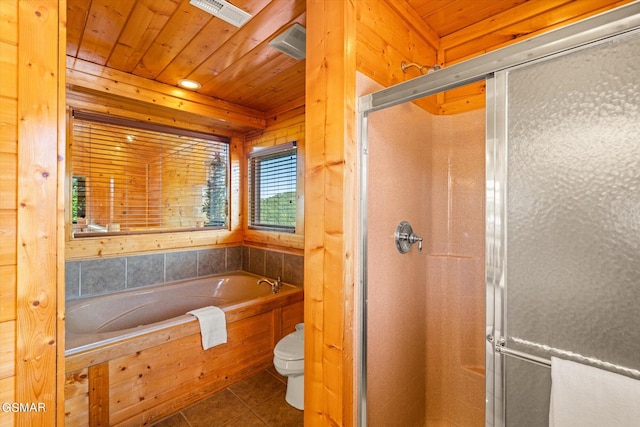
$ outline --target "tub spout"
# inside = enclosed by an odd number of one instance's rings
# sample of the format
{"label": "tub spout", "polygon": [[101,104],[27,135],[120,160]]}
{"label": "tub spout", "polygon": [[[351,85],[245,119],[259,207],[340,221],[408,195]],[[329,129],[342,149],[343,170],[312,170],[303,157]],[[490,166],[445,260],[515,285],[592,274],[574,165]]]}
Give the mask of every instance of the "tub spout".
{"label": "tub spout", "polygon": [[257,281],[257,284],[266,283],[270,285],[271,287],[271,292],[275,294],[279,292],[282,286],[281,278],[278,276],[276,280],[272,281],[266,278],[262,278]]}

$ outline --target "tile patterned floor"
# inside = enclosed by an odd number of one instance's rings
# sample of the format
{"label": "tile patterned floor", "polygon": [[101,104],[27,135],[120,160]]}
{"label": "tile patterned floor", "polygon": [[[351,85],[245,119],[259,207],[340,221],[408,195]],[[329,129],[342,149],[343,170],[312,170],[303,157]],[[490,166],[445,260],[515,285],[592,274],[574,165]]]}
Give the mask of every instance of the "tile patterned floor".
{"label": "tile patterned floor", "polygon": [[269,368],[212,395],[157,423],[153,427],[215,427],[220,426],[231,427],[235,426],[248,427],[294,427],[303,426],[303,412],[292,407],[285,402],[286,378],[279,375],[273,368]]}

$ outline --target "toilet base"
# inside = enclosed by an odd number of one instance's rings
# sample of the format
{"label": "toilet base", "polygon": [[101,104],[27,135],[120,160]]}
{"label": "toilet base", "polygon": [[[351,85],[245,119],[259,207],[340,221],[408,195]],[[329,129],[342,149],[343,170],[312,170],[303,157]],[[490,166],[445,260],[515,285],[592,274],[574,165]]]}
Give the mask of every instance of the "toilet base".
{"label": "toilet base", "polygon": [[285,398],[286,402],[295,408],[300,410],[304,410],[304,375],[297,375],[295,376],[288,376],[286,394]]}

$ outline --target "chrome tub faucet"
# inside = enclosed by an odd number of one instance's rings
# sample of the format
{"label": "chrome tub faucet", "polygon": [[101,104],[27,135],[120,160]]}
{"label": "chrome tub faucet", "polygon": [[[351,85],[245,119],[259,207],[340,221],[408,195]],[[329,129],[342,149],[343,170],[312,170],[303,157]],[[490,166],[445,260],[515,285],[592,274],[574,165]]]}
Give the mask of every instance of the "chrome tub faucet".
{"label": "chrome tub faucet", "polygon": [[266,278],[262,278],[257,281],[257,284],[268,283],[271,287],[271,292],[275,294],[279,292],[282,286],[281,276],[278,276],[276,280],[272,281]]}

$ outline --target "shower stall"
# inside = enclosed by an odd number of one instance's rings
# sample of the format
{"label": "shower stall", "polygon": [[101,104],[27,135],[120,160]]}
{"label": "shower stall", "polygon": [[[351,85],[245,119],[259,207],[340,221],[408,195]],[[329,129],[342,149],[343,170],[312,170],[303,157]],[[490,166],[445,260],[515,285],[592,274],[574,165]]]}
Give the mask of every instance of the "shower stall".
{"label": "shower stall", "polygon": [[[358,411],[361,425],[547,426],[551,385],[550,357],[559,357],[640,379],[640,161],[640,4],[635,3],[383,90],[364,76],[358,76],[359,110],[360,225]],[[484,79],[486,86],[486,109],[450,116],[432,116],[413,101]]]}

